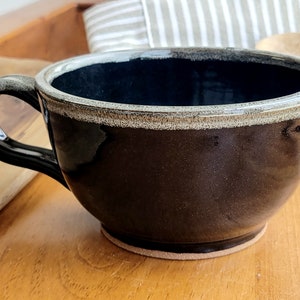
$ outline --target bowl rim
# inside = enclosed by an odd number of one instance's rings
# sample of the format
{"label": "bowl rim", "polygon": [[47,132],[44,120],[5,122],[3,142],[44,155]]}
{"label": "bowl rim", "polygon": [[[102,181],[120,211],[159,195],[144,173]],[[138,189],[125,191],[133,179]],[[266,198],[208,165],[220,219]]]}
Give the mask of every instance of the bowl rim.
{"label": "bowl rim", "polygon": [[[51,86],[53,80],[64,73],[97,63],[116,62],[124,62],[136,58],[159,59],[175,57],[191,59],[195,59],[195,53],[201,59],[213,59],[224,60],[241,59],[245,61],[262,62],[288,67],[300,70],[300,57],[252,49],[228,48],[211,48],[199,47],[197,48],[159,48],[131,50],[86,54],[70,58],[54,63],[40,71],[35,77],[36,87],[40,95],[47,100],[47,106],[50,111],[87,121],[100,122],[102,117],[103,123],[115,126],[140,127],[164,129],[191,129],[206,128],[235,127],[273,123],[293,119],[300,118],[300,82],[298,92],[280,97],[250,102],[228,104],[197,106],[164,106],[129,104],[89,99],[72,95],[61,91]],[[129,122],[133,119],[140,124],[135,125]]]}

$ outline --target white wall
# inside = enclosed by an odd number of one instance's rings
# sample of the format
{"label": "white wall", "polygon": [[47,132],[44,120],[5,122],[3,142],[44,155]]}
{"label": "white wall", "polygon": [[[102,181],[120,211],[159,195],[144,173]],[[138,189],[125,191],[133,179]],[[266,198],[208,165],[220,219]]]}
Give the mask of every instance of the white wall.
{"label": "white wall", "polygon": [[[17,9],[32,3],[39,1],[40,0],[0,0],[0,15],[2,15],[9,12]],[[50,1],[52,0],[48,0]]]}

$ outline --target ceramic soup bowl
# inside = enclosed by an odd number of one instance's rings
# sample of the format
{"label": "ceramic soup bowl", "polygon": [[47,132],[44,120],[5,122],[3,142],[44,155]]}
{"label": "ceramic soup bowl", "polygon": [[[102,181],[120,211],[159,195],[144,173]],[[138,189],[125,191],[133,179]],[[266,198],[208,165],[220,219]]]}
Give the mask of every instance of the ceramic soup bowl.
{"label": "ceramic soup bowl", "polygon": [[285,203],[299,181],[300,101],[300,60],[296,58],[252,50],[196,48],[192,49],[159,49],[103,53],[77,57],[53,64],[40,72],[35,79],[21,76],[8,76],[0,80],[1,92],[17,96],[43,113],[53,150],[47,150],[21,144],[11,139],[2,130],[1,137],[0,157],[2,161],[40,171],[53,177],[70,189],[85,208],[100,220],[104,234],[112,241],[124,248],[143,254],[166,258],[192,259],[224,255],[242,249],[255,242],[263,234],[267,220]]}

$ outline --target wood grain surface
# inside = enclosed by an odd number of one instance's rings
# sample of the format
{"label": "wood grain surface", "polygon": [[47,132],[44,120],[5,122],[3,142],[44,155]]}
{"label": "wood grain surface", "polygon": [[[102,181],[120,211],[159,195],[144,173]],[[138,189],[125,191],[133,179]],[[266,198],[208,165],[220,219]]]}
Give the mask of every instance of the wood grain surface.
{"label": "wood grain surface", "polygon": [[[28,5],[17,10],[12,11],[4,15],[0,16],[1,23],[0,30],[0,37],[3,38],[9,37],[21,28],[26,28],[28,24],[34,21],[47,19],[49,15],[54,14],[58,11],[64,10],[65,8],[70,6],[77,7],[81,10],[94,4],[102,2],[105,0],[54,0],[48,1],[42,0],[38,0]],[[37,44],[40,42],[36,39],[35,43]],[[78,32],[81,33],[82,29]]]}
{"label": "wood grain surface", "polygon": [[135,299],[243,299],[274,299],[287,300],[300,299],[300,186],[287,203],[270,221],[264,237],[254,245],[240,252],[219,258],[195,261],[172,261],[149,258],[125,251],[110,243],[100,232],[100,223],[82,207],[68,190],[44,175],[38,175],[11,203],[0,212],[0,291],[1,299]]}
{"label": "wood grain surface", "polygon": [[5,36],[0,37],[0,54],[3,56],[9,56],[39,59],[43,59],[51,61],[55,61],[63,59],[69,56],[73,56],[88,53],[88,49],[82,17],[81,12],[82,14],[83,9],[75,4],[69,4],[41,18],[33,20],[17,30]]}
{"label": "wood grain surface", "polygon": [[300,56],[300,33],[283,33],[285,34],[280,34],[271,36],[264,39],[258,42],[256,46],[257,49],[262,50],[270,51],[292,55]]}

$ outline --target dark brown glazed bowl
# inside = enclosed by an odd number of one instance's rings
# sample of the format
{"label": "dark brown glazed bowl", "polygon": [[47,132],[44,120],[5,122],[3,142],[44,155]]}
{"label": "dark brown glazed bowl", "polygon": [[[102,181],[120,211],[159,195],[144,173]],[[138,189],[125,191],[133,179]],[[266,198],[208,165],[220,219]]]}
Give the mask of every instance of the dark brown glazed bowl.
{"label": "dark brown glazed bowl", "polygon": [[105,235],[120,246],[139,253],[166,258],[192,259],[218,256],[239,250],[255,242],[263,233],[267,220],[285,203],[299,181],[300,99],[300,61],[296,58],[255,51],[232,49],[201,49],[158,49],[143,51],[129,51],[83,56],[57,63],[43,70],[36,78],[36,87],[56,158],[67,185],[84,207],[100,220]]}

